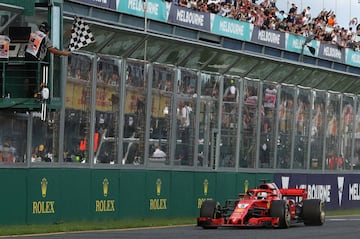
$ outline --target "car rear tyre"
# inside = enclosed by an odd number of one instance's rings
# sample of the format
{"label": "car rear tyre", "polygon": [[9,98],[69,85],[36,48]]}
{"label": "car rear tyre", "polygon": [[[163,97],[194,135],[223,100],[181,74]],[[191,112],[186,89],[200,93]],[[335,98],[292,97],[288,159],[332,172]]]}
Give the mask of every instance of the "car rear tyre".
{"label": "car rear tyre", "polygon": [[310,226],[319,226],[324,224],[325,220],[324,204],[322,200],[318,199],[309,199],[303,201],[302,213],[302,217],[305,225]]}
{"label": "car rear tyre", "polygon": [[280,228],[289,228],[290,224],[291,217],[289,209],[289,206],[285,200],[274,200],[271,205],[270,209],[270,213],[271,217],[275,218],[279,218],[279,222],[278,223],[275,227]]}

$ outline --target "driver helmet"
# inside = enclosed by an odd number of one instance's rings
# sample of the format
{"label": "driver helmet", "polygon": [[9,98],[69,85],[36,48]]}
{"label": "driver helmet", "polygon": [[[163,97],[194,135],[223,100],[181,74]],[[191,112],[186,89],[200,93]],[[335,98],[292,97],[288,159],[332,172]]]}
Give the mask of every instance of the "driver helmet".
{"label": "driver helmet", "polygon": [[257,199],[266,199],[267,197],[267,193],[265,192],[259,192],[257,195]]}

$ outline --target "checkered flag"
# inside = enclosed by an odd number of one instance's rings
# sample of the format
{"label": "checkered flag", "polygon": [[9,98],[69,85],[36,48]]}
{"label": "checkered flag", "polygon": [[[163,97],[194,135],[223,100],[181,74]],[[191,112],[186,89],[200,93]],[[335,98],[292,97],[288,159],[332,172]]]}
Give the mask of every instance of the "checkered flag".
{"label": "checkered flag", "polygon": [[84,21],[82,18],[75,16],[71,32],[71,38],[69,46],[69,50],[72,51],[77,50],[88,45],[89,44],[95,41],[95,39],[89,27]]}

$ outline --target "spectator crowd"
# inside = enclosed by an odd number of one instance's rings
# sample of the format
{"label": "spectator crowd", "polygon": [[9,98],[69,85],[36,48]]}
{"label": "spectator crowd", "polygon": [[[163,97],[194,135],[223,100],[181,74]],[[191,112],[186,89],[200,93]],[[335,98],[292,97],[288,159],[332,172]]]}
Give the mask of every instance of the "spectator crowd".
{"label": "spectator crowd", "polygon": [[337,22],[335,11],[322,10],[319,14],[313,16],[310,5],[301,10],[293,3],[288,11],[278,9],[276,5],[276,0],[179,0],[178,5],[198,11],[211,13],[234,19],[251,23],[265,30],[270,29],[300,35],[305,37],[314,36],[314,39],[325,43],[338,45],[339,47],[350,48],[356,51],[360,51],[360,24],[355,16],[351,19],[348,26],[340,26]]}

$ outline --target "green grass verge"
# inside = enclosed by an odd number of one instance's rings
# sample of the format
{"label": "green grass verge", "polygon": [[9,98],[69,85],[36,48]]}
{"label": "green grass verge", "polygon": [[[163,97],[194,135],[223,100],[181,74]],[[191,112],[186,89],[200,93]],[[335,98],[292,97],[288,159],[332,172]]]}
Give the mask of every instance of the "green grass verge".
{"label": "green grass verge", "polygon": [[[0,236],[2,236],[32,234],[53,233],[56,233],[78,231],[103,230],[118,229],[132,228],[147,227],[168,226],[190,224],[196,225],[196,218],[178,218],[176,219],[157,219],[135,220],[104,221],[98,222],[83,222],[61,223],[56,224],[34,225],[5,226],[0,226]],[[327,211],[326,214],[328,216],[351,215],[360,215],[360,209],[355,210],[345,210]]]}
{"label": "green grass verge", "polygon": [[326,211],[326,215],[329,216],[334,216],[351,215],[360,215],[360,209],[354,209],[350,210],[338,210],[330,211]]}
{"label": "green grass verge", "polygon": [[176,219],[157,219],[135,220],[104,221],[98,222],[81,222],[63,223],[53,224],[31,225],[22,225],[0,226],[0,236],[17,235],[31,234],[54,233],[77,231],[104,230],[117,229],[132,228],[147,227],[168,226],[188,224],[196,224],[196,218],[180,218]]}

